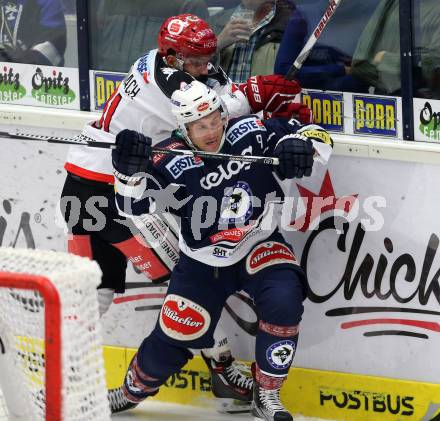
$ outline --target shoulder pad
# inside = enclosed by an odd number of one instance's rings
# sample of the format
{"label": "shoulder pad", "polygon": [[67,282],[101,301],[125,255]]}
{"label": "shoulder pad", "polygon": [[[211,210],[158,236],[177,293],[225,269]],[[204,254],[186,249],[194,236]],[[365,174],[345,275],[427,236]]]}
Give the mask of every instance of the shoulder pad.
{"label": "shoulder pad", "polygon": [[[156,147],[169,150],[178,149],[190,149],[183,140],[177,137],[173,136],[157,144]],[[164,159],[168,157],[169,159],[173,158],[173,155],[155,153],[152,159],[153,165],[156,166],[160,164]]]}
{"label": "shoulder pad", "polygon": [[267,130],[265,126],[261,120],[255,115],[248,115],[246,116],[239,117],[230,120],[227,127],[225,137],[228,142],[233,145],[240,140],[249,134],[253,132],[260,132],[262,131],[266,132]]}
{"label": "shoulder pad", "polygon": [[149,60],[151,52],[147,52],[147,53],[138,59],[136,67],[137,71],[141,74],[143,74],[146,72],[151,73],[149,66],[148,60]]}
{"label": "shoulder pad", "polygon": [[158,54],[156,62],[155,75],[156,82],[159,87],[164,94],[169,98],[171,98],[172,93],[176,90],[180,89],[182,84],[183,83],[187,84],[191,83],[194,79],[192,76],[185,72],[168,66],[166,64]]}

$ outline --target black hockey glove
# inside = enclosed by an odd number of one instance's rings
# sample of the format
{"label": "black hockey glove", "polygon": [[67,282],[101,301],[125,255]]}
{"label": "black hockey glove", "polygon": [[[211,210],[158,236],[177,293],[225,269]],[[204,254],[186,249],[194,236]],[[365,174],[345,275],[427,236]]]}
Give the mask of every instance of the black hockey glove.
{"label": "black hockey glove", "polygon": [[312,172],[314,151],[312,141],[306,137],[300,134],[290,134],[282,137],[278,142],[274,150],[274,156],[279,158],[279,165],[275,167],[276,173],[281,180],[296,178],[301,178],[304,176],[310,176]]}
{"label": "black hockey glove", "polygon": [[115,144],[116,148],[112,150],[112,159],[114,168],[119,175],[115,173],[116,177],[123,179],[122,175],[130,177],[137,173],[144,172],[148,172],[151,165],[152,147],[152,143],[151,138],[147,137],[140,133],[126,129],[117,134]]}

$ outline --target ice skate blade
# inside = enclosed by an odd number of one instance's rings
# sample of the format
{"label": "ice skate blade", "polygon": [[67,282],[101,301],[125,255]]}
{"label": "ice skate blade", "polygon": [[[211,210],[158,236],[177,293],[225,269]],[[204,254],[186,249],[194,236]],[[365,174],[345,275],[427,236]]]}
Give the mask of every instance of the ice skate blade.
{"label": "ice skate blade", "polygon": [[252,401],[241,401],[236,399],[222,398],[216,398],[217,406],[216,408],[217,412],[225,414],[249,414],[251,410]]}

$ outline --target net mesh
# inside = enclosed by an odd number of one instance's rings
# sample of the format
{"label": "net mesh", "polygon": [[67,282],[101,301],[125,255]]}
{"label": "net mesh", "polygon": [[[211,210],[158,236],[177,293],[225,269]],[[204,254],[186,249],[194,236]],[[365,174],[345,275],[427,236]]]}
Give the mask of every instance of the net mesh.
{"label": "net mesh", "polygon": [[[56,287],[60,300],[61,342],[58,350],[61,354],[61,412],[63,421],[106,420],[110,419],[105,382],[101,330],[99,320],[96,288],[100,282],[101,274],[97,264],[85,258],[58,252],[36,250],[0,249],[0,421],[11,419],[36,420],[46,420],[46,400],[48,409],[57,404],[49,400],[51,388],[59,387],[55,384],[46,384],[46,371],[53,372],[54,362],[45,357],[48,334],[45,330],[45,313],[50,307],[44,292],[22,289],[22,280],[14,280],[14,288],[5,287],[5,282],[15,277],[8,274],[25,274],[43,276],[51,281],[42,282],[50,288],[50,283]],[[47,316],[52,317],[58,311],[51,309]],[[55,317],[49,326],[57,324]]]}

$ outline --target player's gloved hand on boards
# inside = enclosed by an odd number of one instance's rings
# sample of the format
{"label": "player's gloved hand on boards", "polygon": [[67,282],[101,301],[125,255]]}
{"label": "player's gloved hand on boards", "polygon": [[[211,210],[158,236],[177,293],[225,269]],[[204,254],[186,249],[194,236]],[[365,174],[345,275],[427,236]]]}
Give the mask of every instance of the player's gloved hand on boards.
{"label": "player's gloved hand on boards", "polygon": [[295,103],[291,102],[292,103],[286,103],[281,106],[278,111],[272,113],[270,117],[277,118],[281,117],[289,119],[293,118],[297,119],[301,124],[312,124],[313,120],[312,110],[307,106],[303,104],[296,102]]}
{"label": "player's gloved hand on boards", "polygon": [[268,75],[262,76],[251,76],[245,83],[239,85],[239,89],[245,94],[254,113],[261,111],[276,112],[286,103],[293,101],[296,95],[301,92],[301,87],[297,81],[290,81],[279,75]]}
{"label": "player's gloved hand on boards", "polygon": [[315,124],[309,124],[301,127],[296,133],[307,137],[309,139],[329,145],[333,148],[333,141],[329,133],[324,129],[320,126]]}
{"label": "player's gloved hand on boards", "polygon": [[275,172],[281,180],[296,178],[300,178],[311,175],[314,161],[313,159],[314,151],[312,141],[305,136],[300,134],[290,134],[282,137],[278,142],[274,150],[274,156],[279,159],[279,165],[275,167]]}
{"label": "player's gloved hand on boards", "polygon": [[[121,175],[124,175],[130,177],[137,173],[143,172],[147,172],[151,165],[152,147],[152,142],[151,138],[147,137],[142,134],[135,131],[126,129],[118,133],[115,144],[116,148],[112,150],[112,160],[114,169]],[[114,173],[119,178],[123,178]]]}

